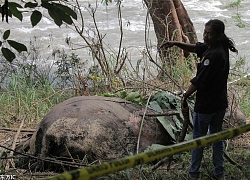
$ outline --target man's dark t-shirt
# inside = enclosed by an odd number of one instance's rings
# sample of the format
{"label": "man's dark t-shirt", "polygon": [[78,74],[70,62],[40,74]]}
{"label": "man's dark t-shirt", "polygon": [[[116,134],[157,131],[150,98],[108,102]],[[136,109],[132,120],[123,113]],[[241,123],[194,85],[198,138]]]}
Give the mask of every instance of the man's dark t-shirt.
{"label": "man's dark t-shirt", "polygon": [[209,48],[202,43],[196,43],[196,50],[197,56],[201,59],[197,66],[197,71],[196,75],[190,82],[197,87],[196,100],[195,104],[194,111],[198,113],[204,113],[204,114],[216,112],[221,110],[225,110],[228,106],[227,93],[227,80],[229,72],[229,53],[228,49],[225,49],[222,44],[217,44]]}

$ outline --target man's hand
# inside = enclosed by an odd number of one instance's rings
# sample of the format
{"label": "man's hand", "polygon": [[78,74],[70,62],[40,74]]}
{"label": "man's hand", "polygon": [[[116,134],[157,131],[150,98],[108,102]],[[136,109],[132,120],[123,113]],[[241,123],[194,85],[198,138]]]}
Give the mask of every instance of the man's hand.
{"label": "man's hand", "polygon": [[175,45],[176,42],[174,41],[166,41],[162,43],[160,47],[163,48],[161,47],[169,48]]}
{"label": "man's hand", "polygon": [[184,94],[181,100],[181,109],[183,114],[185,114],[189,113],[189,106],[188,108],[187,98],[185,94]]}

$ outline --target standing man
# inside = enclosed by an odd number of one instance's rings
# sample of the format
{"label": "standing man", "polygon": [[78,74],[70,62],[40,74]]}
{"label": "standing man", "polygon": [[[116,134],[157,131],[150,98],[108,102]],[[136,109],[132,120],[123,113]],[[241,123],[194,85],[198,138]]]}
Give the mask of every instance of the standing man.
{"label": "standing man", "polygon": [[[196,53],[200,60],[197,66],[197,72],[195,77],[190,80],[191,84],[188,89],[184,94],[181,103],[181,107],[184,112],[187,107],[187,98],[196,91],[196,100],[194,108],[193,121],[193,138],[198,138],[206,135],[208,131],[212,134],[222,131],[222,124],[226,109],[228,107],[227,92],[227,82],[229,71],[229,50],[237,53],[238,51],[235,47],[233,40],[227,37],[224,32],[225,30],[225,26],[223,22],[217,19],[213,19],[208,21],[205,25],[203,36],[204,43],[199,42],[195,44],[191,44],[174,41],[168,41],[163,43],[161,47],[169,47],[176,46],[186,51]],[[213,175],[216,180],[224,180],[224,148],[223,141],[212,143],[213,153],[212,159],[214,166],[214,170]],[[189,171],[189,179],[194,180],[198,180],[200,176],[200,168],[203,155],[203,148],[197,148],[192,151],[192,156],[191,165]]]}

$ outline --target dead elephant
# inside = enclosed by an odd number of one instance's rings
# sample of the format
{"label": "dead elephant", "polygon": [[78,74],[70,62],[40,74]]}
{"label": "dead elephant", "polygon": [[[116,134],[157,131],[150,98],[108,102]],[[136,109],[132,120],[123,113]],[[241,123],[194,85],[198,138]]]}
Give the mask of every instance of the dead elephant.
{"label": "dead elephant", "polygon": [[[83,160],[90,163],[96,161],[106,161],[127,156],[135,153],[144,151],[149,146],[153,144],[169,145],[173,143],[173,140],[156,117],[145,116],[142,127],[140,128],[145,107],[136,104],[119,98],[112,98],[97,96],[79,96],[67,100],[55,106],[43,119],[40,123],[37,129],[30,139],[29,148],[29,153],[37,157],[45,158],[50,157],[56,158],[61,160],[82,162]],[[232,109],[240,110],[236,103],[233,103],[232,99],[229,98],[231,106],[230,105],[225,119],[231,119],[234,117],[241,120],[239,121],[235,120],[240,124],[244,123],[244,115],[237,113],[232,115]],[[148,109],[147,112],[156,113]],[[44,164],[38,166],[41,166],[40,168],[44,168]],[[172,117],[166,117],[171,121]],[[138,137],[140,130],[142,135]]]}
{"label": "dead elephant", "polygon": [[158,144],[167,145],[172,143],[172,139],[155,117],[146,117],[143,124],[142,129],[140,127],[143,113],[145,107],[129,102],[119,98],[112,98],[96,96],[79,96],[67,100],[55,106],[43,119],[30,140],[30,148],[29,152],[33,155],[38,157],[57,157],[61,159],[69,158],[76,160],[82,160],[86,157],[88,162],[92,162],[96,160],[105,161],[126,156],[136,153],[139,131],[141,130],[141,136],[139,140],[139,152],[142,152],[146,148],[152,144]]}

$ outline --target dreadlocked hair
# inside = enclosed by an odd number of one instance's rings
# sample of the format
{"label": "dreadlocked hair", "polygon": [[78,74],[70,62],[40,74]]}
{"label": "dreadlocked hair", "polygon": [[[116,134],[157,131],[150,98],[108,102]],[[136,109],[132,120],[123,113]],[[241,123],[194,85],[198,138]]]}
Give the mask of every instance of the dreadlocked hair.
{"label": "dreadlocked hair", "polygon": [[234,41],[230,38],[226,38],[228,39],[228,48],[229,50],[238,54],[238,50],[236,49]]}
{"label": "dreadlocked hair", "polygon": [[229,49],[229,50],[238,54],[238,50],[236,49],[235,44],[233,40],[233,39],[227,37],[224,32],[225,31],[225,27],[224,23],[220,20],[216,19],[211,19],[213,20],[209,20],[205,25],[207,26],[211,26],[214,32],[216,32],[217,35],[222,35],[222,38],[220,40],[223,44],[225,48]]}

